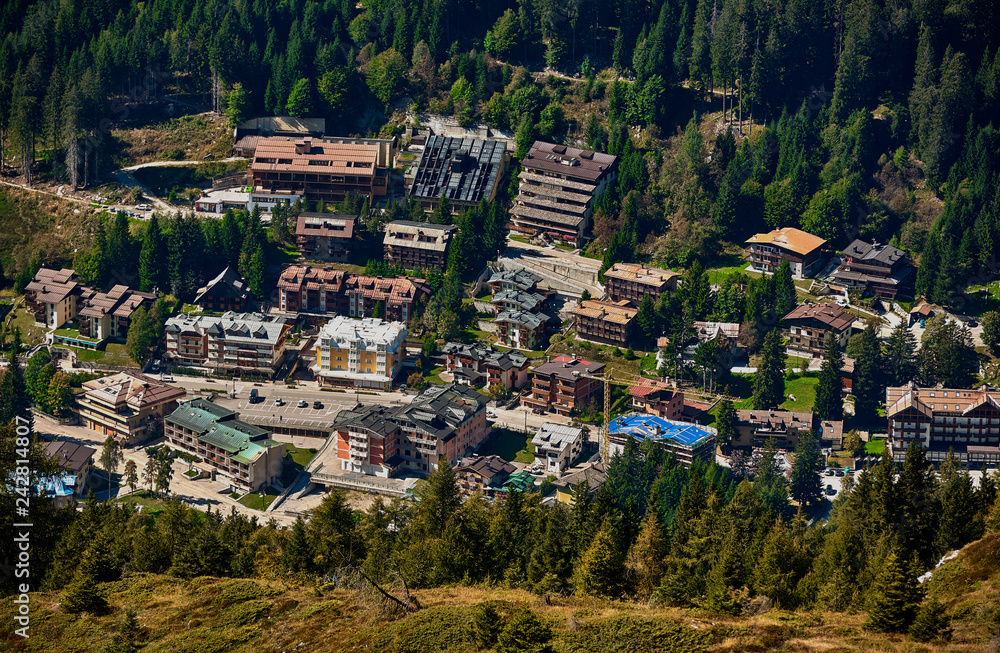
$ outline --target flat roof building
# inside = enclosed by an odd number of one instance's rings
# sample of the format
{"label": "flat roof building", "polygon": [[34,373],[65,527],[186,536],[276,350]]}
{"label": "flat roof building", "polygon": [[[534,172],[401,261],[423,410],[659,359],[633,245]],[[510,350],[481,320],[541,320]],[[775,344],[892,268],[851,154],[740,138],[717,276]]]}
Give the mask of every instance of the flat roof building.
{"label": "flat roof building", "polygon": [[380,147],[376,144],[353,142],[330,142],[309,137],[269,137],[258,140],[249,169],[252,192],[274,192],[302,193],[309,201],[341,202],[347,197],[366,197],[370,201],[387,193],[388,165],[380,165]]}
{"label": "flat roof building", "polygon": [[602,195],[607,186],[617,176],[617,157],[607,154],[539,141],[535,141],[522,162],[518,197],[511,211],[511,229],[525,234],[534,235],[542,233],[576,242],[582,241],[589,233],[594,200]]}
{"label": "flat roof building", "polygon": [[413,181],[409,189],[409,197],[417,201],[425,212],[435,211],[442,197],[447,198],[453,210],[476,206],[483,200],[494,202],[499,182],[507,163],[506,142],[468,138],[455,138],[436,135],[429,135],[417,164]]}
{"label": "flat roof building", "polygon": [[689,423],[665,419],[656,416],[641,414],[631,414],[618,417],[609,423],[610,455],[624,448],[626,438],[631,437],[640,441],[651,440],[667,451],[673,453],[679,462],[688,467],[697,459],[708,461],[714,460],[717,430],[713,428]]}

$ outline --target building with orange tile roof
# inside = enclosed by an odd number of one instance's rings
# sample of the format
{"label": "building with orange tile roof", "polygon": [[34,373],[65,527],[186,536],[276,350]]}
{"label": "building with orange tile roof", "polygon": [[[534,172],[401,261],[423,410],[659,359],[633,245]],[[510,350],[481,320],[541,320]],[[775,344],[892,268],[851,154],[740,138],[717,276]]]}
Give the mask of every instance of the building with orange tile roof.
{"label": "building with orange tile roof", "polygon": [[302,192],[309,201],[341,202],[348,196],[373,198],[387,194],[388,164],[384,162],[378,144],[361,142],[333,142],[306,137],[271,137],[259,139],[249,171],[252,192]]}
{"label": "building with orange tile roof", "polygon": [[413,315],[418,301],[430,293],[430,288],[425,279],[413,277],[402,277],[390,278],[362,275],[353,275],[341,270],[294,265],[284,270],[278,280],[279,310],[292,313],[313,313],[327,315],[346,315],[352,317],[372,317],[376,306],[381,302],[384,319],[407,322]]}
{"label": "building with orange tile roof", "polygon": [[585,300],[571,310],[576,320],[576,327],[578,338],[618,346],[628,346],[633,331],[637,310],[627,306],[627,301],[616,303],[593,300]]}
{"label": "building with orange tile roof", "polygon": [[357,216],[332,213],[313,213],[305,212],[298,216],[295,230],[296,242],[302,255],[308,259],[336,261],[347,261],[354,247],[354,232],[357,220]]}
{"label": "building with orange tile roof", "polygon": [[774,274],[783,259],[788,261],[794,278],[802,279],[810,277],[819,272],[823,262],[822,249],[826,245],[826,240],[798,229],[786,227],[769,232],[756,234],[746,241],[748,257],[754,270]]}

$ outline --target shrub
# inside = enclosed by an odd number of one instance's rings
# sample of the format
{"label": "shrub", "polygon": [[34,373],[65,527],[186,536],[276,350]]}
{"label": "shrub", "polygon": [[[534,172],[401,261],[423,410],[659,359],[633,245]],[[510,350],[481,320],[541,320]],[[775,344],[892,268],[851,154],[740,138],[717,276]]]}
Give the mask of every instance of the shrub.
{"label": "shrub", "polygon": [[909,629],[909,636],[920,642],[927,642],[937,639],[949,640],[953,631],[950,626],[951,620],[945,612],[944,606],[935,599],[931,600],[921,607]]}

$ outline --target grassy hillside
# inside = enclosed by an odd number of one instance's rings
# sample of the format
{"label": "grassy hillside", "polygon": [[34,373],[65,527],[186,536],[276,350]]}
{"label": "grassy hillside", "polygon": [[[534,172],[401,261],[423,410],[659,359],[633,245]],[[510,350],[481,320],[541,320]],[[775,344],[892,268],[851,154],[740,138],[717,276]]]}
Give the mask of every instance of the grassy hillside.
{"label": "grassy hillside", "polygon": [[59,593],[32,594],[31,639],[24,640],[12,634],[14,610],[8,600],[0,608],[0,650],[88,652],[101,650],[122,624],[125,607],[136,607],[145,636],[143,651],[200,653],[292,651],[479,652],[472,621],[478,605],[488,601],[504,619],[526,606],[552,631],[551,648],[557,653],[573,651],[626,653],[656,651],[663,653],[781,651],[994,651],[1000,581],[996,577],[1000,555],[1000,536],[990,536],[967,547],[958,558],[939,568],[928,586],[932,595],[946,604],[954,619],[955,636],[950,644],[918,644],[903,635],[873,635],[861,629],[865,614],[773,612],[750,618],[721,617],[689,610],[663,609],[593,599],[550,597],[549,601],[523,591],[455,587],[415,592],[423,609],[402,619],[386,621],[358,605],[353,593],[343,590],[321,591],[276,581],[228,580],[202,577],[187,581],[167,576],[139,574],[103,586],[112,609],[105,615],[68,615],[59,610]]}

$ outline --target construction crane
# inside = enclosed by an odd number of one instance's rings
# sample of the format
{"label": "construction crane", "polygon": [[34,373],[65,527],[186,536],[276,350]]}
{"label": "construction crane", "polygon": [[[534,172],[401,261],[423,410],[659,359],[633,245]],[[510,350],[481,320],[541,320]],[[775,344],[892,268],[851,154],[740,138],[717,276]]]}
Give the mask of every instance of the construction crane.
{"label": "construction crane", "polygon": [[621,378],[613,378],[613,372],[605,366],[605,373],[600,376],[589,374],[580,374],[581,377],[602,381],[603,385],[603,423],[599,433],[599,446],[602,463],[611,462],[609,453],[610,445],[611,384],[630,387],[644,381],[653,381],[645,377],[633,375],[622,376]]}

